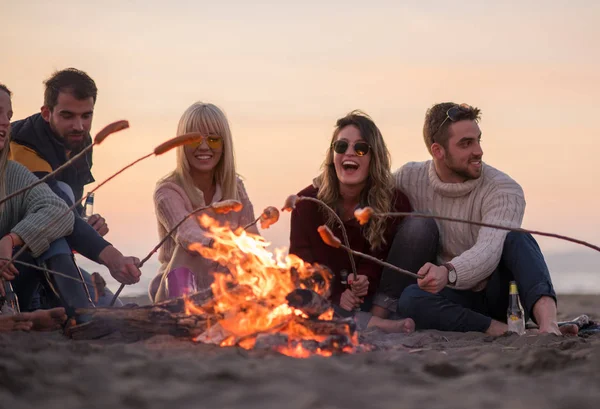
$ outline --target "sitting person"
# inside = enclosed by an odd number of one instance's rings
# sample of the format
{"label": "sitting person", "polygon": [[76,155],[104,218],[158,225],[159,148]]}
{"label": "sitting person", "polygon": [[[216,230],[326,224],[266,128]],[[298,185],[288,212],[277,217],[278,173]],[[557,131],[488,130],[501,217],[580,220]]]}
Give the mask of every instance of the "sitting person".
{"label": "sitting person", "polygon": [[[5,298],[5,281],[14,281],[19,275],[19,270],[10,262],[14,248],[27,244],[33,257],[41,257],[49,248],[51,243],[71,233],[74,219],[72,213],[66,213],[67,207],[64,202],[53,193],[47,185],[39,185],[22,194],[14,197],[0,205],[0,270],[4,270],[0,275],[0,295]],[[13,115],[10,90],[4,85],[0,84],[0,199],[4,199],[9,195],[35,182],[37,178],[22,165],[8,160],[10,148],[10,120]],[[0,331],[38,329],[52,329],[66,320],[64,307],[45,311],[40,310],[30,314],[0,315]]]}
{"label": "sitting person", "polygon": [[[177,147],[176,153],[176,167],[174,171],[158,182],[154,195],[154,199],[160,240],[164,238],[173,227],[196,208],[227,199],[239,200],[244,206],[240,213],[216,214],[211,209],[204,212],[221,224],[228,223],[232,229],[249,224],[254,220],[254,211],[242,181],[236,174],[231,131],[225,114],[214,104],[198,102],[190,106],[183,114],[178,124],[177,135],[193,132],[200,132],[204,137],[199,143]],[[188,249],[191,243],[210,245],[211,239],[205,235],[205,231],[199,224],[197,217],[189,217],[166,241],[159,251],[160,270],[150,285],[149,292],[150,297],[155,303],[209,287],[213,280],[212,272],[226,272],[227,270],[214,261],[206,259],[197,253]],[[259,234],[257,228],[253,226],[247,230],[252,233]]]}
{"label": "sitting person", "polygon": [[[352,249],[382,259],[386,258],[396,234],[401,234],[400,219],[387,220],[374,218],[365,226],[360,226],[354,215],[354,210],[370,205],[376,212],[411,211],[409,200],[400,190],[394,189],[390,167],[390,156],[381,133],[371,118],[359,111],[354,111],[337,121],[321,174],[315,179],[314,183],[299,192],[298,196],[318,198],[335,211],[343,222]],[[290,248],[289,252],[310,263],[317,263],[327,266],[333,273],[330,301],[349,313],[359,307],[364,312],[370,311],[380,282],[382,267],[366,258],[354,257],[358,279],[349,286],[344,286],[342,277],[348,275],[351,279],[352,269],[348,254],[345,250],[332,248],[322,241],[317,229],[321,225],[327,224],[338,238],[342,239],[341,228],[332,216],[318,203],[307,201],[299,201],[291,216]],[[356,314],[358,328],[376,327],[389,332],[410,332],[415,328],[412,320],[389,320],[369,314]],[[396,247],[399,259],[406,259],[416,256]],[[430,258],[426,255],[423,261]]]}
{"label": "sitting person", "polygon": [[[22,120],[16,121],[12,124],[11,159],[22,164],[40,178],[55,170],[92,143],[90,133],[97,94],[96,83],[84,72],[72,68],[55,72],[45,83],[44,103],[40,112]],[[139,281],[141,273],[136,266],[137,258],[127,257],[102,237],[110,231],[104,218],[96,214],[85,220],[81,217],[83,208],[81,204],[76,207],[73,232],[60,243],[53,244],[51,251],[58,255],[69,255],[70,261],[64,257],[63,264],[74,264],[72,249],[90,260],[106,266],[116,280],[125,284],[132,284]],[[82,199],[84,186],[95,181],[91,173],[92,161],[92,150],[87,154],[46,182],[50,188],[70,206],[75,202]],[[91,282],[91,276],[83,270],[79,273],[87,282]]]}
{"label": "sitting person", "polygon": [[[414,319],[417,329],[434,329],[459,332],[476,331],[498,336],[508,330],[506,324],[510,280],[516,281],[525,313],[536,321],[541,332],[560,334],[564,332],[576,333],[577,326],[571,325],[558,328],[556,298],[549,272],[538,244],[531,235],[449,221],[437,220],[441,240],[436,263],[426,263],[418,272],[423,278],[402,292],[399,302],[399,314]],[[478,125],[480,110],[465,104],[459,105],[449,102],[435,105],[427,111],[423,132],[424,140],[433,160],[417,163],[407,163],[395,173],[396,186],[408,195],[416,212],[439,215],[513,227],[521,226],[525,208],[523,188],[506,174],[482,162],[481,131]]]}

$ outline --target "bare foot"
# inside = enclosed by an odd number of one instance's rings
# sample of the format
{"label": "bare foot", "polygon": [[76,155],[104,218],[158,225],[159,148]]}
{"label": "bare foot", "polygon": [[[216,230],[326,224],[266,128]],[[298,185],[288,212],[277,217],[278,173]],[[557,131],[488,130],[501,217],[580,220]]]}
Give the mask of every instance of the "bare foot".
{"label": "bare foot", "polygon": [[33,323],[33,329],[39,331],[50,331],[60,329],[62,324],[67,320],[65,309],[61,307],[48,310],[37,310],[30,313],[31,320]]}
{"label": "bare foot", "polygon": [[0,332],[15,331],[29,331],[33,327],[33,323],[30,318],[27,314],[17,314],[15,315],[0,315]]}
{"label": "bare foot", "polygon": [[566,324],[559,327],[556,322],[555,322],[545,326],[539,326],[539,333],[549,333],[561,336],[563,335],[570,336],[577,336],[579,329],[576,324]]}
{"label": "bare foot", "polygon": [[374,316],[369,320],[367,327],[373,327],[378,328],[387,333],[410,333],[415,331],[415,324],[413,320],[409,318],[404,319],[400,320],[394,320],[384,319]]}

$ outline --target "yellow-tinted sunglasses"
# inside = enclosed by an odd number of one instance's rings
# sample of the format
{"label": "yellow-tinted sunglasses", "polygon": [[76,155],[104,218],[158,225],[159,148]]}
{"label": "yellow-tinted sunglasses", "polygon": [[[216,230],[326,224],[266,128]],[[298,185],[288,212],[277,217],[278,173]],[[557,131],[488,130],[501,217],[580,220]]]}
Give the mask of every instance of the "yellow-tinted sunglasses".
{"label": "yellow-tinted sunglasses", "polygon": [[207,136],[203,136],[196,142],[191,143],[188,145],[194,149],[196,149],[201,146],[205,140],[210,149],[215,150],[219,150],[223,148],[223,138],[219,135],[209,135]]}

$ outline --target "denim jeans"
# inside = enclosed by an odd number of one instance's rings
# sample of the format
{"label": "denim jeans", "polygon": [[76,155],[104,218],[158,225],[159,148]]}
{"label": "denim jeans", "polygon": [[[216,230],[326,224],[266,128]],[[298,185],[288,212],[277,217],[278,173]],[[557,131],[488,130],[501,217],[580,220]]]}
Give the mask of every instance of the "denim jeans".
{"label": "denim jeans", "polygon": [[417,329],[435,329],[445,331],[467,332],[472,331],[485,332],[491,324],[492,319],[506,323],[509,295],[509,282],[513,280],[517,283],[520,299],[527,318],[532,316],[534,304],[543,296],[556,297],[548,269],[538,244],[530,234],[511,232],[506,237],[500,262],[483,291],[476,292],[467,290],[455,290],[447,287],[437,294],[433,294],[420,289],[416,284],[408,287],[401,296],[398,305],[400,315],[414,319]]}
{"label": "denim jeans", "polygon": [[[421,267],[428,262],[435,262],[439,240],[439,234],[436,222],[432,219],[406,217],[399,226],[393,241],[386,261],[391,264],[414,273],[418,272]],[[409,286],[416,283],[416,279],[388,267],[384,267],[378,291],[373,301],[374,304],[387,309],[395,315],[399,298],[405,289]]]}

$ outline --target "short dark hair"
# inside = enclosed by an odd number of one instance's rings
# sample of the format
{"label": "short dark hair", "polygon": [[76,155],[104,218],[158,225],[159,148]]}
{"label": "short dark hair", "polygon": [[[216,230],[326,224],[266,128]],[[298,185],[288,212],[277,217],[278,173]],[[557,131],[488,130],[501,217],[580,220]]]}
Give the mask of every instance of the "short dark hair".
{"label": "short dark hair", "polygon": [[0,90],[5,92],[10,96],[8,97],[12,97],[12,93],[8,88],[7,86],[1,83],[0,84]]}
{"label": "short dark hair", "polygon": [[44,105],[52,110],[58,103],[58,97],[60,92],[66,92],[70,93],[79,100],[83,100],[92,97],[95,104],[97,96],[97,88],[93,79],[86,72],[73,68],[68,68],[63,70],[54,72],[45,82]]}
{"label": "short dark hair", "polygon": [[[448,131],[450,125],[453,121],[447,119],[447,113],[450,108],[460,105],[453,102],[437,103],[427,110],[423,128],[423,137],[427,148],[431,154],[431,146],[436,142],[447,149],[450,136]],[[481,114],[480,109],[475,107],[468,107],[471,109],[465,110],[460,110],[456,116],[457,120],[470,120],[479,121]]]}

